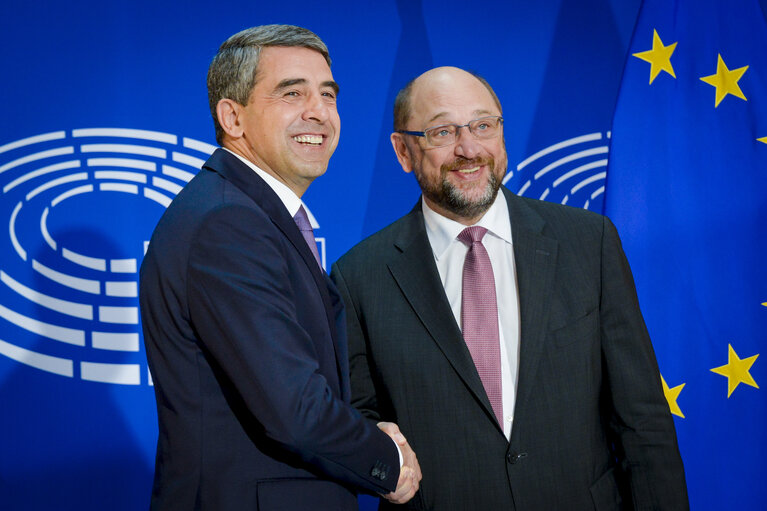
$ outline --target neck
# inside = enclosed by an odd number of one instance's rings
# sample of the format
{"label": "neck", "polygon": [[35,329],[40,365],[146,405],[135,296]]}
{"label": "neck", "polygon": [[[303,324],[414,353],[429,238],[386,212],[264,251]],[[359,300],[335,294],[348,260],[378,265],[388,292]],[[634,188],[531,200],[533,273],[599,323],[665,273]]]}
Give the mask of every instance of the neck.
{"label": "neck", "polygon": [[249,145],[243,141],[245,140],[241,138],[239,139],[225,139],[222,146],[227,149],[246,160],[284,184],[300,198],[301,198],[308,188],[313,179],[287,180],[280,173],[275,171],[253,152]]}

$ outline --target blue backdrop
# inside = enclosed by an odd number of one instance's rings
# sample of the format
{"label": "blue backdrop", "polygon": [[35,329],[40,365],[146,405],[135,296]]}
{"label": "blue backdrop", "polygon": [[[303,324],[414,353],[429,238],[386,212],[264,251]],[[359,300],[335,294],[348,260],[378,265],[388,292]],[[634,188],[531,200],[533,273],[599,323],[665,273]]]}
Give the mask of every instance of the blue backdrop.
{"label": "blue backdrop", "polygon": [[[0,508],[7,509],[145,510],[149,500],[157,431],[153,392],[140,334],[135,281],[147,239],[169,200],[188,181],[215,145],[204,80],[208,65],[223,39],[245,27],[266,23],[293,23],[314,30],[330,47],[334,76],[340,87],[341,141],[326,174],[312,185],[304,198],[319,226],[316,231],[327,267],[351,246],[410,210],[419,195],[414,179],[400,170],[389,142],[393,96],[409,79],[434,66],[453,65],[480,72],[494,86],[504,107],[506,141],[510,164],[505,183],[520,194],[602,212],[613,116],[625,63],[633,63],[629,48],[640,8],[640,0],[553,0],[542,2],[485,1],[473,9],[460,0],[411,0],[316,3],[302,0],[291,2],[18,2],[4,6],[0,27],[1,101],[4,120],[0,125],[0,385]],[[712,456],[692,455],[701,447],[681,440],[695,509],[707,509],[707,491],[700,476],[716,460],[716,446],[707,446]],[[712,431],[706,418],[676,418],[681,437],[688,429]],[[736,489],[752,510],[764,495],[753,489],[749,478]],[[643,213],[643,209],[613,201],[611,213]],[[659,349],[659,362],[665,375],[677,360]],[[759,332],[755,344],[738,353],[744,358],[758,352],[765,336]],[[760,359],[750,369],[756,382],[765,381]],[[752,444],[755,460],[767,453],[763,440]],[[763,187],[755,211],[764,217],[766,191]],[[766,97],[763,80],[745,94]],[[748,392],[765,401],[756,387],[740,387],[735,393]],[[663,325],[650,325],[653,338],[660,339]],[[735,65],[764,65],[763,50],[758,59]],[[762,146],[760,170],[764,172],[767,143]],[[651,39],[644,33],[640,50],[650,48]],[[762,301],[767,303],[767,284],[761,280]],[[373,500],[363,499],[363,508],[374,508]],[[766,187],[764,173],[754,186]],[[732,497],[725,486],[721,499]],[[684,406],[685,392],[676,401]]]}

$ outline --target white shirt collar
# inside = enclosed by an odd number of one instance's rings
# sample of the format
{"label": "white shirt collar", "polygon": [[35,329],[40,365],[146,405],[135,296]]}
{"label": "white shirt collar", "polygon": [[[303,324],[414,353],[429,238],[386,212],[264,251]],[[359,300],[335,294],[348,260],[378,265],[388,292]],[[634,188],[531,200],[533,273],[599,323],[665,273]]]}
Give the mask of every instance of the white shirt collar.
{"label": "white shirt collar", "polygon": [[255,172],[258,176],[262,178],[278,196],[288,211],[291,217],[295,215],[303,203],[299,197],[286,185],[267,172],[258,167],[252,162],[224,147],[223,148],[238,158]]}
{"label": "white shirt collar", "polygon": [[[452,242],[458,242],[457,237],[467,226],[443,216],[431,209],[422,198],[422,207],[427,234],[437,262]],[[484,227],[493,235],[509,244],[512,243],[510,220],[507,203],[503,191],[499,190],[494,202],[480,220],[475,224]]]}

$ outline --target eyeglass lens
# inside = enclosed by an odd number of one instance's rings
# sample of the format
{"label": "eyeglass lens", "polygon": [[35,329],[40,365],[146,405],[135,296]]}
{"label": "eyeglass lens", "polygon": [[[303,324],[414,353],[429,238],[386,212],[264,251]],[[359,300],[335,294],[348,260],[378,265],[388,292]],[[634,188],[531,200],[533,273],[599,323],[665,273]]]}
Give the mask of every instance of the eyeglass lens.
{"label": "eyeglass lens", "polygon": [[463,127],[467,127],[472,135],[479,139],[486,139],[495,137],[500,133],[500,129],[502,122],[502,118],[493,116],[475,119],[471,121],[466,125],[448,124],[427,129],[424,133],[429,144],[437,147],[451,144],[456,141],[459,129]]}

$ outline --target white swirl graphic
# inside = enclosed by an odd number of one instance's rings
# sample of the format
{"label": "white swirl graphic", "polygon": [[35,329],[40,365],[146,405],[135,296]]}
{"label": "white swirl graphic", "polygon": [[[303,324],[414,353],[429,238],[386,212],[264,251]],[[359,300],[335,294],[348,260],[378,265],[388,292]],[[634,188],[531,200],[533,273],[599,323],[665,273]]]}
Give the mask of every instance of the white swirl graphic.
{"label": "white swirl graphic", "polygon": [[[92,128],[47,133],[0,145],[0,215],[7,220],[6,237],[0,237],[0,355],[49,373],[96,382],[135,385],[152,382],[140,346],[137,271],[156,220],[183,186],[193,177],[215,147],[196,140],[154,131],[116,128]],[[103,240],[123,236],[122,230],[138,231],[143,239],[128,241],[138,248],[130,254]],[[77,224],[77,218],[89,218],[89,229]],[[62,218],[61,210],[78,213],[73,218]],[[103,239],[91,236],[95,224]]]}
{"label": "white swirl graphic", "polygon": [[[609,148],[608,143],[610,132],[604,133],[593,133],[558,142],[535,153],[517,165],[518,183],[522,183],[517,194],[588,209],[591,202],[604,193]],[[503,180],[504,185],[514,177],[514,171],[509,171]]]}

